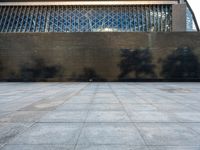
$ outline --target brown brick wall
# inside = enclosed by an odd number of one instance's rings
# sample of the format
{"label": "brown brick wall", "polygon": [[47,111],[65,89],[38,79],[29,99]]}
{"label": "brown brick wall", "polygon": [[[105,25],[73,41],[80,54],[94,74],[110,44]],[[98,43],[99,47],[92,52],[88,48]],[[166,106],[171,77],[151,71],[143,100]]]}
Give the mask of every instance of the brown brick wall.
{"label": "brown brick wall", "polygon": [[200,33],[183,33],[178,33],[0,33],[0,80],[3,81],[86,81],[90,80],[97,81],[115,81],[142,80],[151,79],[155,80],[160,79],[174,80],[185,79],[189,80],[200,79]]}

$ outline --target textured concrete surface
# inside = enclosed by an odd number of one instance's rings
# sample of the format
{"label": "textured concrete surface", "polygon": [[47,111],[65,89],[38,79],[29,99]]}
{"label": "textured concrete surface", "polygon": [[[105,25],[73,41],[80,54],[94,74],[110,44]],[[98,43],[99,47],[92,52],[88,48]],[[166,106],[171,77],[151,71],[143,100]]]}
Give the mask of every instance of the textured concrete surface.
{"label": "textured concrete surface", "polygon": [[76,150],[200,150],[200,96],[199,92],[200,88],[200,83],[0,83],[0,149],[5,150]]}

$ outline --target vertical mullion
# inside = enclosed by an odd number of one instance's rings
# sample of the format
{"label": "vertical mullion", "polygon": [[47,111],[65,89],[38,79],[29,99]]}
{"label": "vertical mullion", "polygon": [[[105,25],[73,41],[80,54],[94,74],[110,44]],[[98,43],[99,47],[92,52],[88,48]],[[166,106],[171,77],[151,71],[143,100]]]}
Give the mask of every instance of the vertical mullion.
{"label": "vertical mullion", "polygon": [[60,6],[57,6],[57,32],[60,32],[59,24],[60,16]]}
{"label": "vertical mullion", "polygon": [[53,30],[53,16],[52,18],[53,14],[51,13],[55,13],[53,11],[53,7],[51,6],[49,6],[50,13],[49,14],[49,30],[48,28],[49,32],[52,32]]}
{"label": "vertical mullion", "polygon": [[133,20],[133,30],[135,33],[136,29],[136,17],[135,19],[136,13],[136,6],[134,5],[132,6]]}
{"label": "vertical mullion", "polygon": [[13,20],[10,31],[11,33],[13,31],[13,27],[16,20],[16,17],[18,13],[18,6],[16,6],[15,9],[15,14],[13,18]]}
{"label": "vertical mullion", "polygon": [[14,6],[12,6],[12,8],[9,13],[9,17],[7,22],[7,26],[6,27],[5,32],[8,32],[9,28],[10,28],[11,22],[10,22],[13,16]]}
{"label": "vertical mullion", "polygon": [[104,31],[106,27],[106,8],[104,4],[103,9],[103,22],[102,31]]}
{"label": "vertical mullion", "polygon": [[156,25],[155,20],[156,22],[155,15],[155,5],[153,5],[153,20],[154,32],[156,31]]}
{"label": "vertical mullion", "polygon": [[74,31],[72,29],[72,14],[73,16],[72,11],[72,6],[66,6],[69,7],[70,15],[70,23],[69,27],[70,25],[69,32],[70,32]]}
{"label": "vertical mullion", "polygon": [[[56,29],[55,27],[55,32],[58,32],[59,28],[58,27],[58,21],[59,17],[58,12],[59,12],[58,7],[60,6],[55,6],[55,16],[56,14],[55,21],[56,27],[55,25]],[[56,16],[57,17],[57,21],[56,21]]]}
{"label": "vertical mullion", "polygon": [[74,16],[73,19],[74,17],[73,23],[74,21],[74,26],[72,23],[72,25],[74,29],[72,31],[76,32],[76,6],[73,6],[73,9],[75,10],[72,11]]}
{"label": "vertical mullion", "polygon": [[163,32],[163,5],[161,5],[160,11],[161,9],[160,14],[161,14],[160,19],[161,32]]}
{"label": "vertical mullion", "polygon": [[52,32],[56,32],[54,31],[55,29],[55,6],[53,6],[53,12],[52,10],[53,15],[52,22]]}
{"label": "vertical mullion", "polygon": [[66,32],[69,32],[70,30],[70,15],[68,14],[71,14],[67,12],[69,12],[69,7],[67,6],[65,6],[65,10],[66,24],[66,29],[65,27]]}
{"label": "vertical mullion", "polygon": [[2,24],[5,12],[6,8],[6,6],[4,6],[2,16],[1,14],[0,27],[0,32],[3,26],[2,25]]}
{"label": "vertical mullion", "polygon": [[159,21],[160,27],[160,32],[162,32],[162,6],[164,5],[160,5],[159,9],[159,13],[160,23]]}
{"label": "vertical mullion", "polygon": [[172,14],[171,16],[172,11],[172,7],[169,7],[169,19],[170,17],[169,28],[170,26],[169,31],[173,30],[172,29]]}
{"label": "vertical mullion", "polygon": [[27,25],[29,20],[30,14],[31,6],[29,6],[28,12],[27,15],[26,19],[27,17],[24,29],[24,31],[25,33],[27,29]]}
{"label": "vertical mullion", "polygon": [[35,24],[33,32],[36,32],[37,26],[38,15],[39,9],[39,5],[37,8],[37,11],[35,15],[36,16],[35,20]]}
{"label": "vertical mullion", "polygon": [[111,16],[110,14],[111,20],[111,24],[110,29],[111,27],[110,31],[113,32],[113,11],[112,13],[113,9],[113,7],[111,4],[110,11]]}
{"label": "vertical mullion", "polygon": [[44,6],[43,9],[43,16],[42,14],[43,18],[43,22],[42,20],[43,23],[42,28],[42,32],[45,32],[47,19],[47,15],[48,9],[47,11],[48,6]]}
{"label": "vertical mullion", "polygon": [[120,31],[119,26],[119,6],[116,6],[117,16],[117,21],[116,19],[117,25],[116,24],[117,27],[117,32],[119,32]]}
{"label": "vertical mullion", "polygon": [[13,15],[14,7],[14,5],[11,10],[11,14],[10,12],[9,15],[10,13],[9,18],[7,25],[7,27],[5,31],[6,32],[8,32],[9,29],[11,24],[11,19]]}
{"label": "vertical mullion", "polygon": [[73,29],[72,32],[76,32],[76,6],[73,6],[73,12],[72,10],[73,14],[72,20],[73,19],[75,19],[71,21],[73,21],[72,28]]}
{"label": "vertical mullion", "polygon": [[149,31],[152,31],[152,12],[151,5],[149,5],[149,10],[148,8],[149,14]]}
{"label": "vertical mullion", "polygon": [[39,32],[42,32],[43,23],[42,25],[43,22],[42,19],[43,18],[44,6],[41,6],[40,13],[40,17],[39,28]]}
{"label": "vertical mullion", "polygon": [[127,6],[125,6],[125,13],[124,11],[125,19],[125,32],[127,32]]}
{"label": "vertical mullion", "polygon": [[51,6],[47,6],[49,7],[47,8],[49,13],[48,14],[48,22],[46,22],[46,28],[47,32],[50,32],[51,24],[51,12],[52,14]]}
{"label": "vertical mullion", "polygon": [[77,6],[76,12],[77,20],[77,32],[80,32],[80,8],[79,10],[80,6]]}
{"label": "vertical mullion", "polygon": [[15,26],[15,32],[17,32],[19,24],[19,22],[21,15],[23,6],[21,6],[19,12],[18,13],[18,17],[17,24]]}
{"label": "vertical mullion", "polygon": [[[90,7],[89,6],[85,6],[87,7],[88,21],[88,31],[91,32],[91,24],[90,11]],[[104,6],[103,5],[103,7],[104,7]]]}
{"label": "vertical mullion", "polygon": [[40,9],[40,17],[39,28],[38,29],[40,33],[42,30],[42,18],[43,14],[44,6],[41,6]]}
{"label": "vertical mullion", "polygon": [[26,12],[27,6],[24,6],[22,19],[21,24],[21,28],[20,26],[19,32],[21,32],[23,27],[24,19],[25,14],[26,16]]}
{"label": "vertical mullion", "polygon": [[47,24],[48,24],[47,19],[48,10],[48,6],[45,6],[44,9],[43,13],[44,13],[46,14],[42,17],[44,17],[43,20],[44,23],[42,32],[46,32]]}
{"label": "vertical mullion", "polygon": [[31,6],[32,10],[31,8],[32,12],[31,10],[32,13],[30,17],[31,17],[29,27],[27,31],[30,32],[31,30],[33,19],[35,12],[35,7],[33,6]]}
{"label": "vertical mullion", "polygon": [[141,19],[142,25],[142,31],[144,32],[146,24],[145,25],[144,14],[144,10],[142,4],[141,6],[141,11],[142,21]]}
{"label": "vertical mullion", "polygon": [[167,11],[168,13],[167,4],[165,7],[165,29],[166,33],[168,30],[167,25],[168,27],[168,18]]}
{"label": "vertical mullion", "polygon": [[64,24],[65,20],[64,16],[65,18],[64,11],[64,6],[62,6],[62,26],[61,24],[62,28],[61,26],[61,32],[64,32]]}
{"label": "vertical mullion", "polygon": [[158,25],[157,30],[159,33],[161,31],[160,22],[160,17],[161,19],[160,14],[160,5],[157,5],[157,27]]}
{"label": "vertical mullion", "polygon": [[[1,20],[3,17],[2,13],[3,7],[4,6],[0,6],[0,23],[1,21]],[[0,25],[0,31],[1,29],[1,24]]]}
{"label": "vertical mullion", "polygon": [[135,18],[136,14],[136,6],[133,6],[133,30],[135,33],[136,29],[136,16]]}
{"label": "vertical mullion", "polygon": [[140,25],[139,12],[139,6],[136,6],[137,10],[137,32],[140,31]]}
{"label": "vertical mullion", "polygon": [[10,11],[10,6],[8,6],[8,8],[6,12],[6,17],[3,23],[3,27],[2,27],[1,31],[2,33],[4,29],[7,21],[8,15]]}
{"label": "vertical mullion", "polygon": [[129,24],[128,31],[131,32],[131,15],[130,10],[131,12],[130,5],[128,5],[128,15],[129,21],[128,22]]}
{"label": "vertical mullion", "polygon": [[119,17],[118,15],[119,19],[119,31],[122,32],[122,6],[121,5],[117,6],[119,7],[118,12],[119,10]]}
{"label": "vertical mullion", "polygon": [[3,8],[4,7],[0,6],[0,15],[1,17],[1,12]]}
{"label": "vertical mullion", "polygon": [[41,30],[40,32],[45,32],[45,27],[46,23],[45,25],[46,22],[45,22],[47,10],[46,12],[46,6],[43,6],[42,9],[41,22],[41,28],[40,26]]}
{"label": "vertical mullion", "polygon": [[145,6],[145,12],[146,26],[146,32],[150,31],[149,30],[149,26],[148,13],[148,8],[149,7]]}

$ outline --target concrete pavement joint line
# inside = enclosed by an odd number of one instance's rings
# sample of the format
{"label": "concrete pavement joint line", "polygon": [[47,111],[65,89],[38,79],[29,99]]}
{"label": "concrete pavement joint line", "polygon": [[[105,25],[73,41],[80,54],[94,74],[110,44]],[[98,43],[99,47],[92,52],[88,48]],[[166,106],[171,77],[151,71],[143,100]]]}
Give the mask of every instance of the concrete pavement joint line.
{"label": "concrete pavement joint line", "polygon": [[[125,87],[128,91],[134,92],[135,95],[141,98],[142,100],[146,101],[145,98],[142,97],[136,93],[135,93],[136,92],[130,89]],[[154,106],[152,102],[147,102],[147,103],[152,105],[153,106]],[[151,92],[151,94],[156,94],[153,92]],[[146,93],[146,92],[145,91],[145,93]]]}
{"label": "concrete pavement joint line", "polygon": [[197,134],[200,135],[200,132],[198,132],[191,127],[189,126],[183,125],[186,124],[191,124],[200,123],[200,122],[190,122],[192,123],[185,122],[181,123],[183,122],[179,123],[182,125],[180,126],[183,126],[191,130]]}
{"label": "concrete pavement joint line", "polygon": [[[51,109],[53,110],[46,110],[49,111],[53,111],[59,106],[61,105],[72,97],[75,96],[77,95],[75,94],[77,94],[83,90],[87,85],[84,86],[84,87],[77,91],[71,91],[71,93],[65,93],[65,91],[62,92],[62,96],[61,94],[57,99],[61,98],[65,95],[67,94],[67,97],[63,99],[66,99],[64,100],[61,99],[61,101],[64,101],[60,103],[62,104],[58,104],[56,108],[56,105],[55,108]],[[35,103],[36,104],[42,101],[46,101],[44,100],[48,101],[46,103],[47,105],[50,101],[51,102],[52,99],[55,99],[53,98],[46,98],[44,99],[43,99],[34,103],[32,103],[32,104],[25,107],[21,109],[23,111],[24,108],[28,107],[33,105],[33,107]]]}
{"label": "concrete pavement joint line", "polygon": [[[120,104],[121,104],[124,109],[124,111],[130,120],[132,120],[127,111],[126,110],[126,109],[118,96],[114,91],[112,87],[112,85],[111,87],[109,83],[109,87],[112,91],[112,92],[118,100]],[[144,138],[137,127],[133,122],[132,124],[137,130],[145,145],[146,146],[148,146]]]}
{"label": "concrete pavement joint line", "polygon": [[[27,131],[32,129],[34,125],[35,125],[39,122],[37,121],[35,121],[31,123],[33,124],[29,125],[31,126],[26,128],[25,129],[20,131],[19,133],[15,135],[15,137],[14,137],[10,139],[9,139],[7,143],[5,143],[5,146],[4,144],[2,148],[9,144],[10,140],[11,142],[13,138],[14,140],[14,138],[21,135]],[[76,94],[77,93],[78,93],[85,88],[88,84],[87,84],[77,92],[73,93],[75,94],[73,95],[71,97],[77,95]],[[44,115],[39,117],[38,120],[42,118],[40,117],[42,117],[49,112],[47,110],[45,114],[44,112]],[[70,97],[69,97],[69,98],[70,98]]]}
{"label": "concrete pavement joint line", "polygon": [[[86,116],[84,120],[81,128],[76,142],[74,148],[74,150],[78,149],[77,148],[77,144],[78,146],[79,139],[84,128],[86,123],[86,121],[88,117],[89,113],[91,110],[89,109],[90,105],[88,105],[88,108]],[[97,84],[94,92],[91,98],[90,104],[92,104],[93,101],[97,91],[98,87]]]}
{"label": "concrete pavement joint line", "polygon": [[[78,95],[82,90],[88,86],[88,84],[86,84],[83,88],[79,89],[77,92],[71,93],[71,95],[67,97],[69,98],[65,98],[67,99],[61,104],[56,107],[52,110],[51,111],[55,111],[57,108],[58,107],[68,100],[72,97]],[[50,111],[46,111],[48,112],[44,115],[40,117],[40,119],[38,119],[38,122],[37,120],[36,123],[40,123],[40,121],[39,121],[43,116],[44,116],[48,113],[50,112]]]}
{"label": "concrete pavement joint line", "polygon": [[10,139],[9,139],[7,143],[5,143],[5,146],[4,144],[2,148],[6,146],[6,145],[10,145],[9,144],[12,140],[18,136],[23,134],[24,133],[28,130],[32,128],[33,127],[35,123],[33,123],[29,126],[31,127],[28,127],[23,130],[22,130],[17,134],[16,135],[16,136]]}
{"label": "concrete pavement joint line", "polygon": [[[25,111],[16,115],[12,115],[9,117],[16,117],[10,121],[25,122],[30,120],[33,122],[24,126],[18,125],[14,125],[17,123],[7,123],[12,125],[7,127],[2,123],[0,134],[0,138],[18,133],[8,140],[2,140],[0,147],[6,146],[6,150],[25,149],[44,149],[52,148],[53,150],[61,148],[66,148],[74,150],[87,149],[137,149],[179,149],[196,150],[200,148],[200,118],[199,105],[200,107],[199,93],[182,94],[181,97],[176,93],[170,94],[159,91],[160,88],[176,87],[191,88],[192,91],[198,91],[200,88],[199,84],[184,83],[184,84],[159,83],[151,85],[144,83],[131,84],[129,83],[88,83],[88,85],[82,83],[71,85],[58,84],[51,83],[43,85],[38,84],[34,84],[33,88],[29,88],[31,85],[27,85],[29,94],[33,95],[25,100],[15,101],[13,94],[14,93],[21,97],[28,94],[21,91],[26,88],[26,84],[18,84],[7,85],[7,86],[0,84],[0,91],[4,89],[2,93],[6,93],[6,88],[10,93],[0,95],[0,109],[9,107],[8,112],[13,112],[11,108],[17,108],[25,102],[30,104],[42,97],[48,96],[48,90],[53,100],[62,99],[67,101],[58,105],[52,110],[43,112],[48,115],[39,121],[35,115],[38,115],[39,111],[33,111],[38,113],[31,115],[30,110]],[[70,93],[75,92],[84,87],[84,89],[76,95],[68,99],[64,99],[65,92]],[[37,90],[37,86],[45,88],[50,87],[45,94],[41,93],[42,91]],[[59,138],[52,138],[55,132],[55,137]],[[12,92],[16,87],[17,91]],[[165,98],[168,97],[171,102]],[[28,118],[30,115],[32,119]],[[6,130],[10,130],[8,133]],[[145,100],[144,102],[141,98]]]}

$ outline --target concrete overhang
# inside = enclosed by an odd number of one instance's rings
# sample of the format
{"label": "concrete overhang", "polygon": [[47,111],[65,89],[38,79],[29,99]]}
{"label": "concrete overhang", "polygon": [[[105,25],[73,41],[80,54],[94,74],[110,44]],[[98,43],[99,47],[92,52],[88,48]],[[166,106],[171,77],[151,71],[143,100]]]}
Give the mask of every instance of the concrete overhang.
{"label": "concrete overhang", "polygon": [[44,6],[51,5],[145,5],[162,4],[178,4],[178,1],[176,0],[139,0],[131,0],[109,1],[81,1],[83,0],[75,1],[58,1],[60,0],[54,1],[18,1],[11,0],[7,1],[0,1],[0,5],[3,6],[24,6],[22,5],[28,6],[32,6],[36,5],[39,6],[46,5]]}

